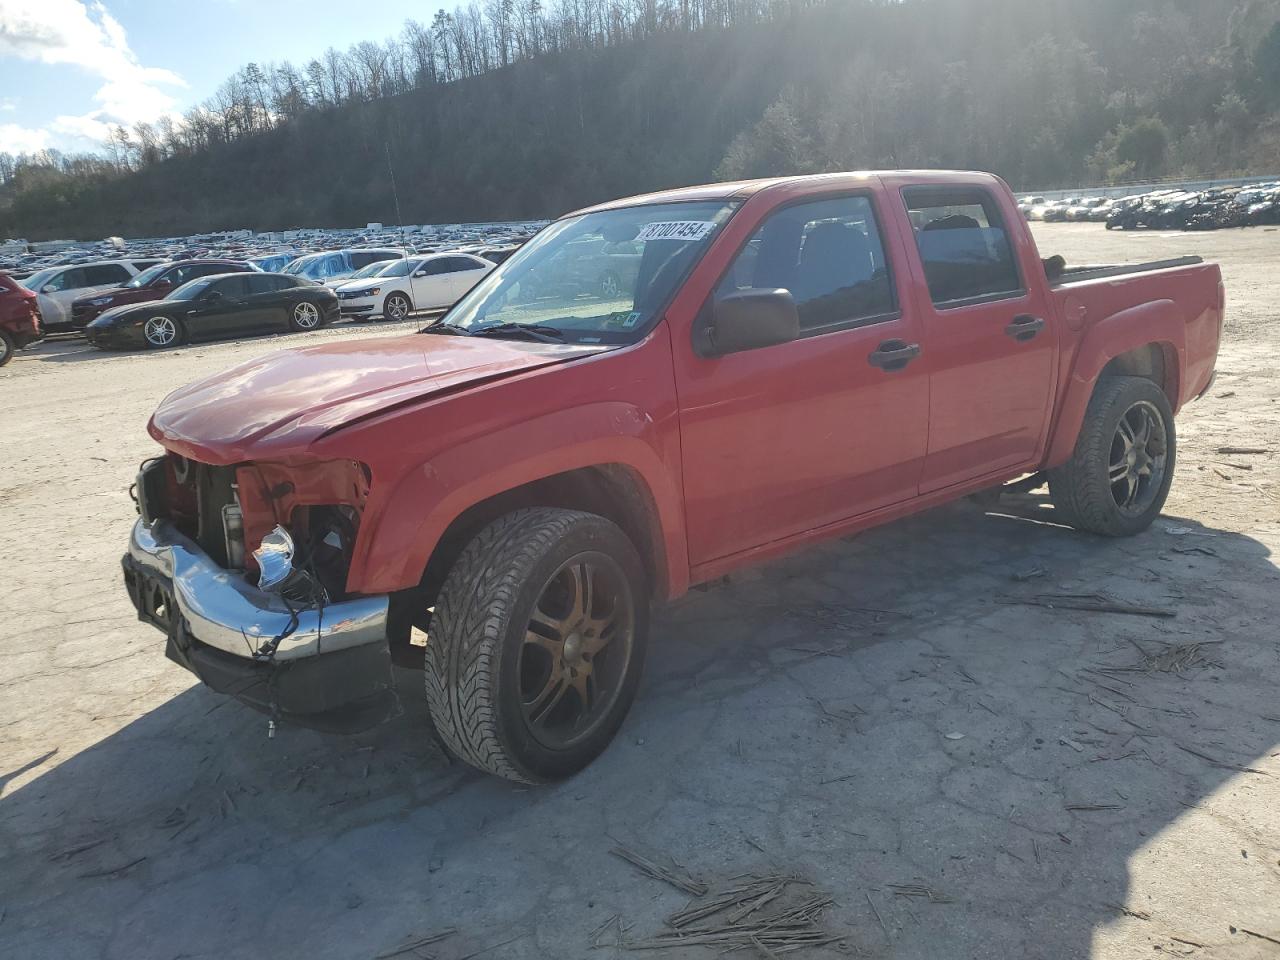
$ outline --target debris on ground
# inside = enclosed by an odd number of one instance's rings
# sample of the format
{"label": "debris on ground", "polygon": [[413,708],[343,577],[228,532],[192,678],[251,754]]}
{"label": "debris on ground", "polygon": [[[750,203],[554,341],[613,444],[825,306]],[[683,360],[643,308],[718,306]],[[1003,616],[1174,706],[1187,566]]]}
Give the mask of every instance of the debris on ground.
{"label": "debris on ground", "polygon": [[1213,667],[1222,668],[1223,664],[1219,661],[1205,656],[1202,648],[1219,644],[1223,641],[1201,641],[1182,643],[1172,643],[1164,641],[1155,641],[1162,645],[1163,649],[1153,653],[1141,646],[1137,641],[1130,638],[1130,642],[1141,654],[1143,661],[1139,668],[1146,672],[1181,673],[1194,667]]}
{"label": "debris on ground", "polygon": [[954,902],[952,898],[923,884],[917,883],[910,884],[889,884],[888,887],[897,897],[926,899],[931,903],[945,904]]}
{"label": "debris on ground", "polygon": [[[819,922],[823,913],[833,902],[829,896],[816,890],[812,881],[792,874],[745,874],[731,879],[724,889],[697,895],[687,906],[666,918],[665,925],[671,929],[646,938],[628,939],[624,936],[627,929],[616,916],[595,930],[592,946],[608,946],[637,951],[702,946],[726,952],[749,949],[766,958],[807,948],[834,944],[845,938],[824,930]],[[614,943],[602,942],[599,936],[611,926],[615,926],[617,933]]]}
{"label": "debris on ground", "polygon": [[1226,446],[1217,448],[1217,454],[1230,456],[1233,455],[1263,455],[1271,452],[1270,448],[1260,447],[1238,447]]}
{"label": "debris on ground", "polygon": [[423,947],[443,940],[456,934],[456,928],[449,928],[439,932],[423,937],[386,952],[377,954],[374,960],[386,960],[412,953],[416,956],[422,956],[416,952]]}
{"label": "debris on ground", "polygon": [[997,602],[1005,604],[1039,606],[1051,609],[1065,609],[1164,618],[1175,618],[1178,612],[1165,608],[1134,605],[1116,601],[1100,594],[1042,594],[1027,598],[1000,597]]}
{"label": "debris on ground", "polygon": [[668,883],[685,892],[697,897],[705,895],[708,889],[707,885],[693,877],[672,859],[670,867],[665,866],[641,854],[622,845],[618,844],[610,850],[610,853],[631,863],[648,876]]}

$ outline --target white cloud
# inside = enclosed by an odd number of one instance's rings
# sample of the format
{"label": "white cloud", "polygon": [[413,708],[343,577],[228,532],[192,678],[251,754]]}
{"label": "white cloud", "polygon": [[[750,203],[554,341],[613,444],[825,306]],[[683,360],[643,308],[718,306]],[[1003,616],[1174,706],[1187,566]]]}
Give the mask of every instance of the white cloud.
{"label": "white cloud", "polygon": [[0,113],[17,111],[17,102],[14,98],[4,97],[0,99]]}
{"label": "white cloud", "polygon": [[100,143],[111,125],[151,122],[175,111],[177,102],[167,89],[186,86],[181,77],[167,69],[143,66],[130,48],[124,28],[98,0],[4,0],[0,5],[0,56],[11,56],[47,64],[77,67],[104,81],[92,98],[98,106],[80,115],[62,115],[39,129],[0,124],[0,150],[22,151],[20,144],[42,143],[91,140]]}
{"label": "white cloud", "polygon": [[26,128],[16,124],[0,124],[0,152],[5,152],[13,154],[35,153],[49,146],[50,136],[48,132],[44,130]]}

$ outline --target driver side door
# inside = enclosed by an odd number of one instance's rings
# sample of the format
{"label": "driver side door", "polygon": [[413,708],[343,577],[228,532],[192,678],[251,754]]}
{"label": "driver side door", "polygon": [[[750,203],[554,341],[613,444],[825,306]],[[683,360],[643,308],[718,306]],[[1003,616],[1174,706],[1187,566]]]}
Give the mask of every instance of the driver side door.
{"label": "driver side door", "polygon": [[903,262],[899,244],[888,250],[871,194],[851,194],[794,203],[768,214],[721,279],[712,299],[746,289],[786,289],[797,303],[801,335],[794,341],[704,359],[688,349],[676,352],[689,558],[695,568],[915,497],[927,442],[928,386],[926,369],[908,349],[920,343],[919,319],[895,276],[893,264]]}
{"label": "driver side door", "polygon": [[443,256],[424,261],[412,275],[411,280],[414,305],[419,310],[430,310],[443,308],[452,305],[454,298],[452,292],[452,277],[448,267],[451,257]]}
{"label": "driver side door", "polygon": [[190,336],[198,338],[218,338],[233,335],[253,328],[257,324],[253,307],[245,303],[246,292],[245,275],[236,275],[221,278],[212,282],[197,300],[193,301],[187,311],[185,320]]}

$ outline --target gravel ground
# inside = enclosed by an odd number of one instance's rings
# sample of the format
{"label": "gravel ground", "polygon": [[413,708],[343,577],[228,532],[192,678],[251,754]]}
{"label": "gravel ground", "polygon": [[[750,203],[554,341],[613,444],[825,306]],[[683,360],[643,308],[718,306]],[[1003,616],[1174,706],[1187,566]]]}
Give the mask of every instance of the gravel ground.
{"label": "gravel ground", "polygon": [[[1280,232],[1256,229],[1206,234],[1109,234],[1096,225],[1035,225],[1043,248],[1077,262],[1158,258],[1192,251],[1222,261],[1229,289],[1229,321],[1215,389],[1180,417],[1181,459],[1165,518],[1140,538],[1110,543],[1060,528],[1034,494],[985,509],[966,501],[699,589],[659,613],[641,695],[617,742],[589,771],[556,788],[522,789],[448,764],[433,744],[415,673],[400,672],[405,715],[369,734],[347,739],[287,729],[268,741],[264,718],[207,692],[162,656],[162,636],[136,621],[119,581],[118,559],[134,514],[126,490],[138,462],[154,452],[143,423],[161,396],[186,381],[281,345],[398,333],[392,325],[341,327],[304,336],[190,347],[159,355],[102,355],[75,341],[25,351],[1,374],[0,499],[9,518],[0,535],[0,956],[16,958],[371,958],[452,928],[453,934],[401,957],[567,958],[627,956],[615,940],[651,936],[687,896],[608,853],[615,842],[678,862],[714,887],[741,873],[798,873],[835,900],[820,924],[843,941],[799,955],[916,958],[1280,957],[1280,577],[1273,554],[1280,542],[1280,388],[1275,298]],[[1047,592],[1101,594],[1177,613],[1168,620],[1002,603]],[[1217,455],[1224,445],[1268,448],[1263,455]],[[656,956],[713,957],[706,948],[678,947]],[[616,915],[616,921],[593,950],[592,932]]]}

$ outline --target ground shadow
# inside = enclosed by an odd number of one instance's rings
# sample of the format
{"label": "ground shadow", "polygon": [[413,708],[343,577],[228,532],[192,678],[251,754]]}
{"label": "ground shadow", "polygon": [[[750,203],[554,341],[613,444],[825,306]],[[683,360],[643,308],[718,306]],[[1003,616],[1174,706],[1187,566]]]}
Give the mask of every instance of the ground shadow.
{"label": "ground shadow", "polygon": [[[404,715],[352,739],[288,729],[268,740],[264,718],[194,687],[77,755],[35,757],[23,767],[50,768],[0,801],[0,955],[18,958],[372,957],[447,927],[458,932],[428,949],[436,957],[607,957],[626,952],[590,949],[590,932],[614,914],[650,933],[685,897],[607,855],[614,838],[672,855],[713,880],[768,865],[810,877],[837,901],[827,923],[864,957],[1086,958],[1096,937],[1131,922],[1176,951],[1165,903],[1148,904],[1146,921],[1125,915],[1132,859],[1228,782],[1275,783],[1257,770],[1280,739],[1274,691],[1280,668],[1266,624],[1278,578],[1267,549],[1254,539],[1171,517],[1132,541],[1101,541],[1055,526],[1041,501],[1029,496],[987,510],[961,503],[698,589],[658,615],[641,697],[617,741],[592,768],[564,785],[520,789],[447,763],[433,741],[415,673],[399,670]],[[1170,619],[1035,606],[1047,594],[1095,595],[1172,611]],[[1139,656],[1203,640],[1202,659],[1167,674]],[[890,883],[916,883],[940,894],[936,901],[894,895]],[[1246,939],[1222,928],[1214,945]],[[662,956],[713,956],[690,949]]]}

